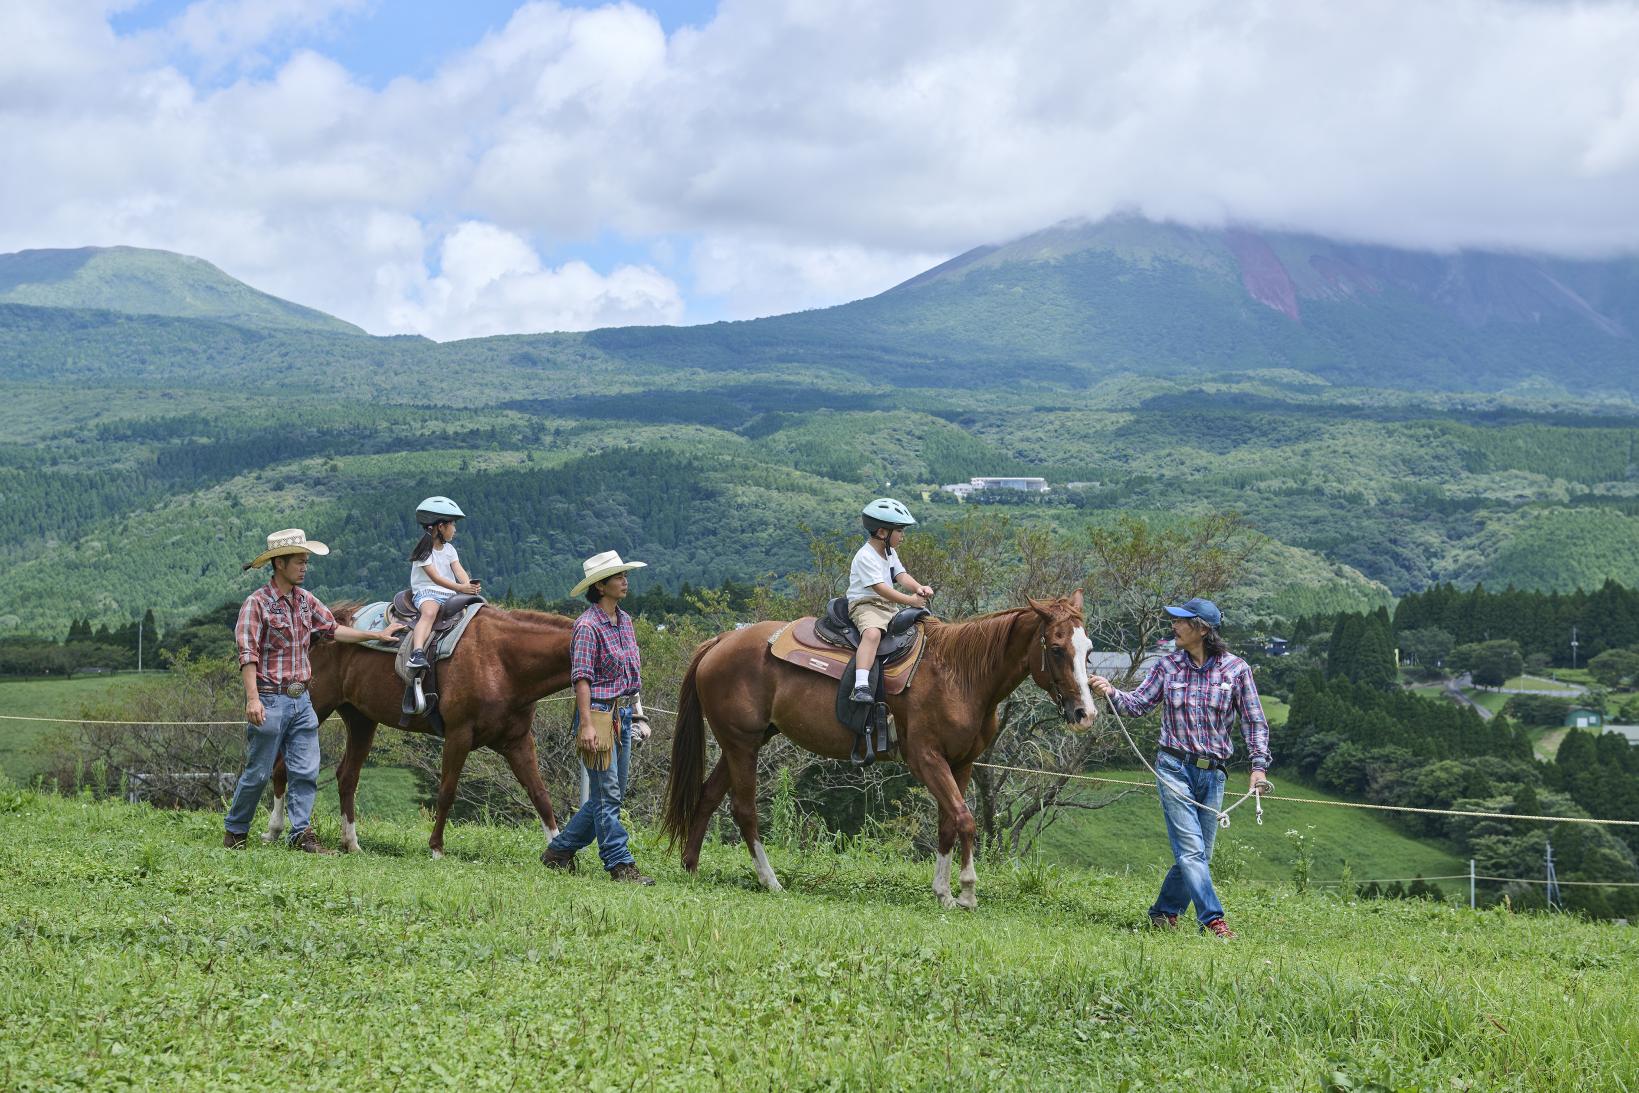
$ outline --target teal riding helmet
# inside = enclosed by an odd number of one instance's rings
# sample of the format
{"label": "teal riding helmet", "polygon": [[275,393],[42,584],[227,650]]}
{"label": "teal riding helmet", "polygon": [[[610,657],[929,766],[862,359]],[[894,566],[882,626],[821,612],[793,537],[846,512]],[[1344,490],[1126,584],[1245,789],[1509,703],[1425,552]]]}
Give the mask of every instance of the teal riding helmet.
{"label": "teal riding helmet", "polygon": [[873,534],[879,530],[890,530],[912,526],[917,522],[905,506],[897,500],[890,498],[878,498],[866,505],[862,511],[862,521],[867,532]]}

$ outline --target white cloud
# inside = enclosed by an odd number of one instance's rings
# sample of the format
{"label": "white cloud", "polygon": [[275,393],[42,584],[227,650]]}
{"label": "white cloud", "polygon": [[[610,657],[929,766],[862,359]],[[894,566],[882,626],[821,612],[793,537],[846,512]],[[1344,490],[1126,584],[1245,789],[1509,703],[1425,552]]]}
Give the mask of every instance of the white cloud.
{"label": "white cloud", "polygon": [[341,17],[366,9],[373,0],[195,0],[166,26],[158,36],[173,48],[184,50],[204,63],[209,72],[231,67],[246,69],[262,66],[268,59],[263,50],[281,39],[334,25]]}
{"label": "white cloud", "polygon": [[[381,331],[420,331],[435,336],[689,318],[676,278],[712,312],[741,316],[839,301],[881,290],[949,254],[1068,219],[1128,209],[1200,222],[1241,219],[1411,246],[1505,246],[1585,253],[1639,248],[1639,6],[1527,4],[1506,0],[1386,0],[1371,4],[1255,3],[936,0],[725,0],[713,22],[666,36],[655,17],[630,3],[583,10],[536,2],[429,76],[369,88],[314,46],[363,0],[201,0],[161,32],[120,40],[107,27],[108,1],[24,0],[12,3],[0,49],[0,249],[124,242],[195,252],[256,285]],[[224,87],[202,86],[167,62],[185,54],[239,75]],[[625,253],[659,239],[657,265],[632,265]]]}
{"label": "white cloud", "polygon": [[396,286],[406,297],[389,313],[395,327],[442,337],[474,337],[524,331],[578,330],[638,323],[675,323],[683,317],[683,302],[675,284],[652,269],[623,265],[604,277],[579,260],[551,269],[544,269],[533,248],[524,239],[489,224],[468,221],[458,226],[441,241],[441,272],[416,284]]}

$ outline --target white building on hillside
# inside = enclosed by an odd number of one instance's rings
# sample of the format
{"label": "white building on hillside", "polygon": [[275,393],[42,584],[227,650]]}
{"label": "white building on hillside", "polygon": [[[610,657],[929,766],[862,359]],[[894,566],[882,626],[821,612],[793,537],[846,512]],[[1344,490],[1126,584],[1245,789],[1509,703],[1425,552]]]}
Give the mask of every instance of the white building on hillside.
{"label": "white building on hillside", "polygon": [[1037,477],[974,476],[967,483],[949,484],[941,486],[942,491],[952,493],[963,499],[974,492],[984,490],[1015,490],[1027,492],[1048,492],[1049,488],[1045,478]]}

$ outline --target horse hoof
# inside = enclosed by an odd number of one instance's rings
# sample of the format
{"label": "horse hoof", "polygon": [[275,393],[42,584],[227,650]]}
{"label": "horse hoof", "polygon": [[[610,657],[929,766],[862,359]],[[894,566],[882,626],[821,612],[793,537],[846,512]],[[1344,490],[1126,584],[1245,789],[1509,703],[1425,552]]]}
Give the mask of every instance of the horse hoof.
{"label": "horse hoof", "polygon": [[977,904],[976,896],[964,894],[955,899],[952,905],[957,908],[969,911],[976,910]]}
{"label": "horse hoof", "polygon": [[942,907],[946,909],[955,909],[959,906],[958,902],[954,897],[947,893],[937,893],[937,895]]}
{"label": "horse hoof", "polygon": [[443,859],[444,855],[441,849],[434,848],[430,850],[430,855],[433,860],[439,860]]}

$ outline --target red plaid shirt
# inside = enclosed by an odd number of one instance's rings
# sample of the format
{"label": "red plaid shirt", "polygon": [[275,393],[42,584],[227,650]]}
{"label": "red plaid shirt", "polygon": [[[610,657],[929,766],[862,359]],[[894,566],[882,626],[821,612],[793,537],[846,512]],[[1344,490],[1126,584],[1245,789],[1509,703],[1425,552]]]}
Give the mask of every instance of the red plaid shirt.
{"label": "red plaid shirt", "polygon": [[1125,717],[1142,716],[1163,702],[1160,744],[1185,752],[1227,760],[1233,752],[1231,729],[1238,717],[1253,769],[1262,771],[1270,765],[1269,728],[1253,678],[1252,669],[1241,658],[1227,653],[1209,659],[1198,667],[1187,652],[1180,650],[1162,658],[1154,665],[1143,682],[1132,692],[1113,691],[1110,699]]}
{"label": "red plaid shirt", "polygon": [[310,681],[309,645],[313,640],[333,637],[337,626],[334,616],[314,595],[299,587],[293,588],[289,597],[280,597],[271,581],[245,599],[238,617],[235,633],[240,665],[256,663],[259,690],[277,690],[289,683]]}
{"label": "red plaid shirt", "polygon": [[613,622],[599,606],[592,605],[576,620],[572,634],[571,653],[571,683],[586,680],[590,683],[590,698],[603,702],[624,695],[636,694],[641,687],[640,674],[641,660],[631,616],[617,607],[617,617]]}

